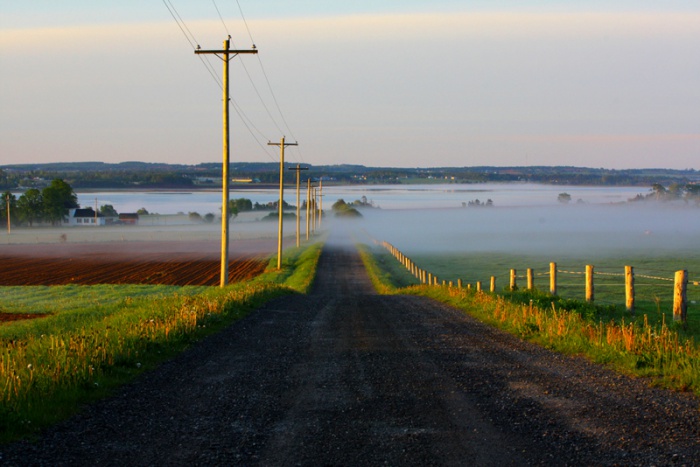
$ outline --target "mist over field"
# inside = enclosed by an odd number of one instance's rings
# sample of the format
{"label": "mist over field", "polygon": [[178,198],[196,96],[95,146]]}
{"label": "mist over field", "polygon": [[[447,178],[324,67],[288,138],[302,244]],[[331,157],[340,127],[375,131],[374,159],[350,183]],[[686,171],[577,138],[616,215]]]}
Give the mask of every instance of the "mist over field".
{"label": "mist over field", "polygon": [[632,203],[619,205],[568,205],[528,207],[508,207],[406,210],[363,209],[363,228],[378,241],[388,241],[407,253],[416,254],[425,253],[502,252],[526,254],[546,254],[550,256],[567,256],[596,255],[636,251],[653,254],[700,247],[700,209],[691,205],[644,203]]}

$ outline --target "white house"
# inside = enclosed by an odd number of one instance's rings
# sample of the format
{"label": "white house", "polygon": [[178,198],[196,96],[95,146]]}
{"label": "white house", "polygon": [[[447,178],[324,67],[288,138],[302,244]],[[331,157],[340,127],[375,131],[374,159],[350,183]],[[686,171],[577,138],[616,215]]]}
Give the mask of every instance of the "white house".
{"label": "white house", "polygon": [[70,208],[68,218],[63,222],[70,226],[88,226],[105,225],[111,223],[112,218],[105,217],[100,214],[95,212],[92,208],[77,208],[75,209],[71,209]]}

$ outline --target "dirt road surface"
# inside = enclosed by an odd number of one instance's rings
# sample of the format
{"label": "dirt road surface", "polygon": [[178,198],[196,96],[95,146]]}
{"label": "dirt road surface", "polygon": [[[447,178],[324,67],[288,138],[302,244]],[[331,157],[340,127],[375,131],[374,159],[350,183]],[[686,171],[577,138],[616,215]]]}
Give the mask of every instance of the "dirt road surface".
{"label": "dirt road surface", "polygon": [[355,251],[328,242],[320,261],[319,276],[312,294],[282,297],[121,390],[116,396],[87,408],[83,413],[45,433],[36,443],[23,442],[0,448],[0,465],[303,465],[700,465],[700,421],[697,398],[647,387],[644,382],[623,377],[579,359],[559,356],[486,327],[453,309],[420,297],[376,295]]}

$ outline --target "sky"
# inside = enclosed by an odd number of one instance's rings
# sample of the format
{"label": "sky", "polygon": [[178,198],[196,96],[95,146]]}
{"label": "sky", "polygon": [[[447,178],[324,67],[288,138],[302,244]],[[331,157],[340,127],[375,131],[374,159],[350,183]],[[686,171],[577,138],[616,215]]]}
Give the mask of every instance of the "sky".
{"label": "sky", "polygon": [[[204,62],[192,49],[219,49],[229,33],[236,48],[249,49],[254,43],[259,55],[241,54],[231,60],[231,162],[278,162],[280,150],[267,142],[298,142],[285,150],[288,163],[355,164],[384,167],[506,166],[559,165],[616,168],[700,168],[700,2],[682,0],[532,1],[420,0],[356,0],[352,2],[257,0],[121,0],[117,2],[78,0],[0,0],[0,164],[88,161],[115,162],[134,161],[194,164],[221,161],[222,123],[221,59],[211,56]],[[167,6],[173,6],[191,37],[186,37]]]}

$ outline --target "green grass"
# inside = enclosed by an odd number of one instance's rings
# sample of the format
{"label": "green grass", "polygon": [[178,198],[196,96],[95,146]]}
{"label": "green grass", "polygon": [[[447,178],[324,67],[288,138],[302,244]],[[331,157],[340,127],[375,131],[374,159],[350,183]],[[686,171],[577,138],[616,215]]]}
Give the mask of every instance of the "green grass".
{"label": "green grass", "polygon": [[[686,331],[700,340],[700,287],[692,282],[700,280],[700,252],[692,251],[658,253],[633,251],[625,255],[613,256],[549,258],[538,255],[522,255],[499,252],[451,254],[417,254],[411,256],[416,264],[443,279],[456,283],[460,277],[465,285],[481,281],[484,288],[488,289],[491,275],[496,277],[496,292],[504,292],[508,288],[510,268],[516,269],[519,290],[526,288],[525,276],[527,268],[532,268],[535,275],[535,288],[548,296],[549,286],[549,261],[556,261],[559,272],[557,296],[563,301],[585,301],[584,271],[586,264],[594,265],[595,303],[601,319],[632,320],[643,321],[645,315],[650,322],[659,323],[672,320],[673,292],[673,275],[677,269],[688,269],[690,278],[688,289],[688,320]],[[624,265],[633,265],[635,273],[635,302],[636,314],[632,316],[625,311]],[[417,284],[416,280],[410,275],[402,275],[403,279],[400,285]],[[669,280],[658,280],[658,276]]]}
{"label": "green grass", "polygon": [[[575,355],[583,355],[595,362],[608,365],[622,373],[646,378],[652,384],[683,391],[689,390],[700,396],[700,348],[695,343],[693,326],[685,327],[667,322],[663,317],[657,322],[651,323],[648,316],[634,317],[624,316],[615,308],[555,297],[543,292],[518,290],[514,292],[478,292],[474,289],[451,287],[419,285],[400,263],[383,248],[360,247],[361,255],[372,280],[380,293],[397,293],[423,295],[456,307],[484,322],[490,324],[555,351]],[[444,278],[456,282],[456,278]]]}
{"label": "green grass", "polygon": [[257,278],[225,287],[99,286],[14,287],[0,288],[3,298],[3,312],[50,313],[46,318],[6,323],[0,326],[0,441],[5,442],[29,435],[46,426],[73,414],[81,404],[107,395],[115,388],[188,347],[201,338],[219,330],[271,299],[286,294],[307,292],[313,283],[322,243],[314,243],[303,248],[286,251],[281,272],[271,267]]}

